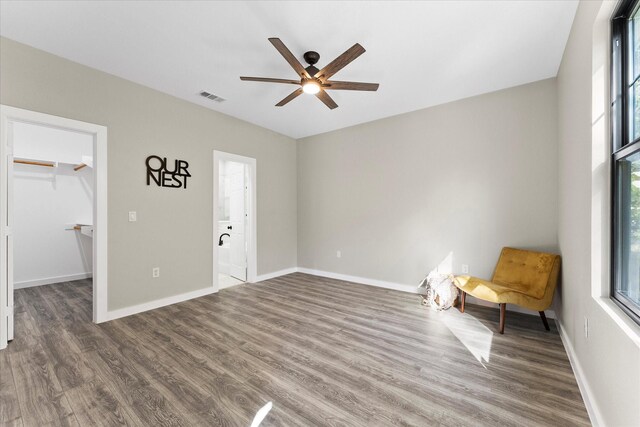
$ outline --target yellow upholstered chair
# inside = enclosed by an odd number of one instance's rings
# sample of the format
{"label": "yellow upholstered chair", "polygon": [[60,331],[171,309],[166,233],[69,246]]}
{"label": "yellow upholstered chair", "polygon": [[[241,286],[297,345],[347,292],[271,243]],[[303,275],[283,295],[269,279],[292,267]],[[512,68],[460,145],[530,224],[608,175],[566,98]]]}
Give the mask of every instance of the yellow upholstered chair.
{"label": "yellow upholstered chair", "polygon": [[544,311],[550,307],[559,276],[560,260],[560,255],[504,247],[503,248],[492,279],[488,281],[470,276],[456,276],[454,282],[461,291],[461,311],[464,312],[465,296],[469,294],[483,300],[500,304],[500,318],[499,333],[504,334],[506,304],[514,304],[532,310],[538,311],[546,330],[550,330]]}

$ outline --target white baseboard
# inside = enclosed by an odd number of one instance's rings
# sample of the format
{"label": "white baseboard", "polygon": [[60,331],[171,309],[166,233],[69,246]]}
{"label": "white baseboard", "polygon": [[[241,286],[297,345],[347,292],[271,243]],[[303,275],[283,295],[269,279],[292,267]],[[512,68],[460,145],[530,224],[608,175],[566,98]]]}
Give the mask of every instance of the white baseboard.
{"label": "white baseboard", "polygon": [[26,281],[18,282],[14,282],[14,289],[20,289],[51,284],[72,281],[91,278],[93,273],[89,272],[87,273],[81,273],[72,275],[51,277],[47,278]]}
{"label": "white baseboard", "polygon": [[605,426],[602,416],[595,402],[594,397],[583,370],[580,364],[570,339],[563,327],[560,321],[556,318],[556,324],[558,328],[560,337],[563,344],[572,368],[581,394],[591,422],[593,426]]}
{"label": "white baseboard", "polygon": [[206,288],[181,294],[160,299],[120,309],[108,311],[107,312],[105,321],[108,321],[151,310],[170,305],[182,302],[214,293],[214,288],[211,286]]}
{"label": "white baseboard", "polygon": [[236,282],[238,283],[234,283],[225,285],[219,284],[218,289],[219,290],[227,289],[233,287],[243,284],[247,283],[245,282]]}
{"label": "white baseboard", "polygon": [[[418,290],[417,285],[408,285],[391,282],[348,275],[300,267],[294,267],[260,275],[256,277],[255,283],[298,272],[316,276],[329,278],[351,282],[388,289],[417,294]],[[213,293],[213,288],[206,288],[201,290],[186,293],[153,301],[133,306],[107,312],[107,316],[106,320],[112,320],[188,300]],[[469,297],[468,302],[479,305],[489,306],[493,307],[495,304],[490,303]],[[520,312],[527,314],[532,314],[532,312],[512,305],[508,307],[508,311]],[[549,318],[555,318],[555,312],[549,309],[546,313]]]}
{"label": "white baseboard", "polygon": [[389,289],[412,293],[418,293],[418,285],[413,286],[373,279],[364,278],[360,277],[312,269],[298,267],[297,271],[303,273],[318,276],[341,280]]}
{"label": "white baseboard", "polygon": [[[109,321],[166,306],[186,301],[195,298],[201,297],[215,292],[212,286],[203,289],[189,292],[152,301],[116,310],[107,311],[106,317],[104,321]],[[280,276],[297,272],[299,270],[295,267],[261,275],[257,277],[255,282],[266,280]]]}
{"label": "white baseboard", "polygon": [[260,275],[256,277],[255,283],[271,279],[277,277],[285,275],[294,273],[299,271],[299,269],[295,267],[285,269],[273,272]]}
{"label": "white baseboard", "polygon": [[[297,272],[323,277],[341,280],[378,287],[412,293],[419,293],[417,284],[414,286],[379,280],[360,277],[312,269],[301,267],[296,268],[292,268],[279,271],[259,276],[257,281],[266,280],[280,276]],[[537,315],[539,313],[513,305],[507,305],[507,311],[522,313],[530,315]],[[473,304],[490,307],[497,307],[496,304],[484,301],[468,296],[467,302]],[[557,318],[553,310],[546,310],[545,312],[547,317],[553,319]]]}
{"label": "white baseboard", "polygon": [[[152,301],[120,309],[108,311],[104,321],[109,321],[166,306],[182,302],[210,294],[215,292],[212,286],[199,290],[185,293]],[[297,272],[299,270],[295,267],[257,276],[255,283],[280,276]]]}

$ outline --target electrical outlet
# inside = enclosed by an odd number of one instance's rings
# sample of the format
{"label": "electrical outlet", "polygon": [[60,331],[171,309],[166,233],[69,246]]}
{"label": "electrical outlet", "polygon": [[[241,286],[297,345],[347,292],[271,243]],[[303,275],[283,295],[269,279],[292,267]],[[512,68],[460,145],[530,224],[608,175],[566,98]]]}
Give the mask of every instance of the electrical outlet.
{"label": "electrical outlet", "polygon": [[589,337],[589,320],[585,315],[584,320],[584,333],[585,339],[588,339]]}
{"label": "electrical outlet", "polygon": [[152,277],[154,278],[158,278],[160,275],[160,271],[159,267],[154,267],[152,270]]}
{"label": "electrical outlet", "polygon": [[339,249],[336,253],[336,257],[339,258],[341,258],[341,252]]}
{"label": "electrical outlet", "polygon": [[464,274],[468,274],[469,272],[469,266],[465,264],[462,264],[462,273]]}
{"label": "electrical outlet", "polygon": [[136,222],[137,220],[137,213],[134,211],[130,211],[128,214],[129,222]]}

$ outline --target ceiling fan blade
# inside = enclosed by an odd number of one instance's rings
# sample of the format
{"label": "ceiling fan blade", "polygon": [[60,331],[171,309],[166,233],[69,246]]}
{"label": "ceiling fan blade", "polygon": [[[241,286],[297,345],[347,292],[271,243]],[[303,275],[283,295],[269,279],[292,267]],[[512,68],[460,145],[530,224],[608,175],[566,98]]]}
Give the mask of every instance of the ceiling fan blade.
{"label": "ceiling fan blade", "polygon": [[295,84],[299,85],[301,84],[299,80],[280,79],[276,78],[272,78],[252,77],[247,77],[241,76],[240,79],[244,81],[248,81],[265,82],[274,83]]}
{"label": "ceiling fan blade", "polygon": [[309,78],[311,77],[302,65],[291,52],[284,44],[279,38],[269,38],[269,40],[279,52],[292,67],[300,77]]}
{"label": "ceiling fan blade", "polygon": [[316,95],[328,108],[333,109],[337,108],[338,106],[335,102],[324,90],[320,90]]}
{"label": "ceiling fan blade", "polygon": [[326,90],[345,90],[368,91],[376,91],[379,87],[378,83],[347,82],[345,81],[326,81],[323,87]]}
{"label": "ceiling fan blade", "polygon": [[316,73],[314,77],[326,80],[343,68],[358,57],[366,51],[360,44],[356,43],[350,48],[331,62],[326,66],[318,72]]}
{"label": "ceiling fan blade", "polygon": [[302,88],[299,88],[286,97],[278,103],[277,102],[276,106],[280,107],[285,105],[303,93],[303,92]]}

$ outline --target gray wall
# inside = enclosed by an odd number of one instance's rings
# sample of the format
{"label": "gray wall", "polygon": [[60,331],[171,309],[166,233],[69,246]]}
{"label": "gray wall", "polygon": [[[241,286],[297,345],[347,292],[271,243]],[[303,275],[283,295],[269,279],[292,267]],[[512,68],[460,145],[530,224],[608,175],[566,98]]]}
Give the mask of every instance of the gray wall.
{"label": "gray wall", "polygon": [[[109,236],[108,249],[108,309],[113,310],[212,286],[212,153],[214,149],[256,158],[258,178],[257,200],[258,216],[258,275],[296,266],[296,145],[293,139],[92,69],[3,38],[0,42],[0,103],[12,106],[103,125],[108,128]],[[151,154],[187,160],[192,174],[186,191],[145,185],[145,158]],[[138,222],[129,224],[127,211],[138,212]],[[150,272],[155,265],[161,268],[161,277],[153,280]]]}
{"label": "gray wall", "polygon": [[[594,412],[605,426],[636,426],[640,417],[640,329],[607,298],[609,283],[609,167],[608,157],[610,152],[607,102],[608,94],[609,19],[615,2],[580,2],[557,78],[559,121],[559,247],[563,258],[562,285],[556,297],[556,313],[568,340],[567,349],[574,352],[575,367],[582,372],[585,387],[591,397]],[[589,320],[589,337],[584,334],[584,318]],[[627,322],[625,327],[614,321],[616,314]]]}
{"label": "gray wall", "polygon": [[[299,140],[298,147],[298,266],[402,284],[415,284],[452,252],[454,272],[461,273],[461,264],[468,264],[472,275],[490,278],[501,248],[508,245],[557,251],[557,165],[556,90],[554,78]],[[336,258],[336,250],[341,250],[342,258]]]}

